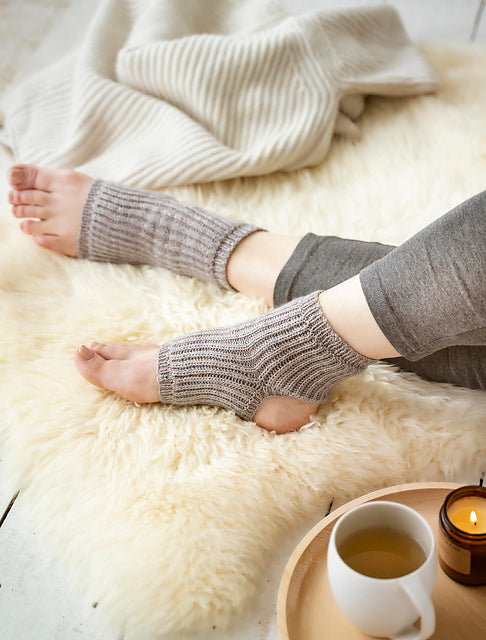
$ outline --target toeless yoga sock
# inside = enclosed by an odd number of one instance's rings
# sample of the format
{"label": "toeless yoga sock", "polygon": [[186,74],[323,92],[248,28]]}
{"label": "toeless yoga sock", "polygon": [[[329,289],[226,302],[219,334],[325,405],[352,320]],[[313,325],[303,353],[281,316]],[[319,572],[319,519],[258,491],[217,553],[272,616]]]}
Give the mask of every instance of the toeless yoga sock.
{"label": "toeless yoga sock", "polygon": [[232,252],[239,242],[249,235],[261,229],[245,223],[216,216],[196,205],[181,202],[163,194],[140,190],[113,183],[95,180],[84,204],[78,246],[78,254],[80,258],[109,262],[123,262],[135,264],[147,264],[164,267],[176,273],[195,277],[215,283],[224,288],[231,289],[226,277],[226,264]]}
{"label": "toeless yoga sock", "polygon": [[317,291],[269,312],[258,318],[233,326],[200,331],[175,339],[160,348],[158,360],[159,397],[162,402],[182,405],[199,404],[215,405],[232,410],[245,420],[251,420],[260,403],[268,396],[288,396],[311,402],[323,402],[331,386],[344,379],[359,373],[374,361],[356,352],[335,333],[327,321],[320,307]]}

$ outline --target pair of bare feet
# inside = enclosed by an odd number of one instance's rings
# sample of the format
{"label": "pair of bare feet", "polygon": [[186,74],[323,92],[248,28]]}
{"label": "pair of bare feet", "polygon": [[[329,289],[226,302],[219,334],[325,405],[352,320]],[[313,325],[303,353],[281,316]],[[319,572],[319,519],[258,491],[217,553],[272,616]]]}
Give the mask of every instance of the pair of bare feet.
{"label": "pair of bare feet", "polygon": [[[93,181],[92,177],[70,170],[51,170],[31,165],[15,165],[8,170],[8,179],[12,188],[8,195],[14,216],[20,220],[20,227],[23,232],[32,236],[34,241],[43,248],[74,258],[78,255],[78,239],[84,203]],[[89,346],[81,345],[74,354],[74,363],[81,375],[91,383],[110,390],[131,401],[141,403],[159,402],[157,378],[157,357],[160,345],[148,344],[135,345],[117,344],[108,345],[92,342]],[[264,399],[254,414],[254,421],[261,427],[279,432],[284,432],[297,429],[308,422],[310,416],[317,409],[317,405],[292,398],[272,397]]]}

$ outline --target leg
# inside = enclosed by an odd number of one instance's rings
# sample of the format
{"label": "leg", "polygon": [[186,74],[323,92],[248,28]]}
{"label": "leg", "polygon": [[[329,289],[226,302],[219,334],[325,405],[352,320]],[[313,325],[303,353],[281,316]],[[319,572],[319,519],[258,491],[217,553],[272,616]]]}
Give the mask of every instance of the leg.
{"label": "leg", "polygon": [[[31,233],[39,244],[75,256],[78,250],[93,259],[150,263],[165,266],[173,271],[212,280],[221,285],[251,294],[263,295],[268,301],[273,289],[277,290],[283,274],[277,275],[297,244],[297,238],[263,233],[247,224],[221,218],[193,205],[185,205],[165,196],[92,180],[87,176],[73,171],[51,171],[30,165],[19,165],[10,169],[9,178],[14,189],[10,195],[15,214],[22,219],[21,226],[27,233]],[[415,263],[421,264],[427,257],[427,251],[433,250],[434,241],[424,241],[425,231],[418,235],[421,239],[393,251],[394,259],[377,261],[363,270],[361,280],[366,298],[375,316],[379,315],[379,306],[384,304],[385,286],[371,286],[371,282],[386,270],[386,279],[397,278],[394,268],[399,271],[398,280]],[[447,255],[454,255],[457,226],[473,219],[472,230],[479,229],[485,198],[483,193],[442,218],[429,229],[429,237],[439,233],[442,239],[441,254],[435,252],[434,265],[447,274]],[[387,309],[389,324],[391,313],[398,315],[396,322],[401,322],[399,307],[407,308],[408,292],[402,291],[401,300],[396,300],[395,309]],[[340,270],[341,281],[345,280],[359,261],[354,243],[352,261]],[[399,347],[400,352],[414,350],[412,329]],[[441,284],[429,266],[427,270],[428,283],[437,290]],[[478,262],[465,260],[463,267],[467,272],[471,266],[479,279]],[[470,203],[476,203],[479,212],[472,218],[464,213]],[[390,249],[385,245],[373,244],[372,248],[375,256]],[[422,323],[421,315],[422,305],[417,302],[415,328]],[[459,295],[461,278],[466,277],[465,273],[455,276],[455,289]],[[427,351],[431,353],[446,345],[432,343]],[[469,339],[459,328],[461,344],[468,344]],[[473,345],[482,329],[473,328]],[[329,284],[320,283],[320,288],[330,289]],[[464,309],[458,301],[457,315]],[[443,334],[445,329],[442,325],[437,334]],[[476,319],[481,323],[481,311]]]}
{"label": "leg", "polygon": [[[328,387],[341,379],[359,371],[370,361],[367,354],[380,359],[397,353],[376,322],[363,291],[355,279],[320,295],[318,310],[312,296],[307,300],[282,311],[282,316],[274,314],[255,326],[251,324],[236,328],[238,336],[232,331],[229,343],[234,344],[242,335],[256,337],[258,342],[262,329],[273,356],[280,350],[285,338],[278,330],[269,337],[267,330],[269,325],[277,326],[285,315],[285,326],[292,320],[297,331],[294,337],[298,342],[302,336],[302,325],[312,331],[307,337],[313,344],[313,354],[309,353],[304,339],[303,349],[307,349],[307,358],[304,363],[304,372],[309,378],[309,357],[314,354],[316,343],[325,348],[317,357],[317,367],[313,374],[322,382],[319,389],[308,389],[303,393],[287,380],[267,380],[257,395],[252,385],[261,386],[262,376],[248,383],[246,390],[253,398],[252,403],[240,410],[236,403],[218,395],[225,380],[218,379],[215,396],[214,389],[207,394],[206,382],[197,384],[197,393],[184,394],[185,376],[178,397],[174,396],[172,381],[167,382],[166,368],[174,368],[169,354],[180,347],[180,342],[159,350],[159,397],[165,401],[185,404],[203,402],[232,408],[245,417],[255,410],[253,416],[262,426],[273,428],[258,419],[264,408],[271,400],[268,396],[288,395],[296,397],[302,402],[320,402],[326,397]],[[82,348],[76,356],[76,362],[83,375],[96,384],[115,390],[119,394],[139,402],[157,401],[153,396],[156,346],[121,350],[117,347],[101,347],[93,344],[93,352]],[[231,259],[227,271],[224,262],[224,277],[247,293],[252,293],[251,282],[238,282],[238,268],[231,269]],[[265,282],[267,299],[277,277],[280,265],[273,255]],[[245,255],[244,247],[256,246],[251,235],[235,244],[240,250],[233,253],[234,257]],[[337,333],[349,333],[347,339],[357,350],[353,349],[334,332],[322,315],[323,304]],[[218,360],[208,363],[215,369],[221,360],[220,345],[221,335],[212,335]],[[246,365],[237,359],[233,349],[230,361],[235,363],[234,378],[242,378],[238,368]],[[358,326],[347,327],[350,308],[361,320]],[[284,430],[300,426],[306,421],[297,419],[290,425],[278,425]],[[286,239],[287,255],[291,253],[297,239]],[[267,241],[271,234],[254,234],[253,238],[263,238]],[[291,360],[299,359],[299,353],[293,352]],[[258,343],[260,352],[266,341]],[[344,352],[347,366],[342,368]],[[365,343],[358,335],[367,335]],[[289,351],[284,349],[285,363]],[[292,384],[296,373],[292,367]],[[193,341],[195,336],[187,336],[188,341]],[[208,335],[204,335],[203,341],[207,342]],[[334,359],[337,352],[339,364]],[[282,238],[273,240],[281,243]]]}
{"label": "leg", "polygon": [[[486,266],[485,238],[486,191],[454,209],[397,249],[389,245],[345,240],[330,237],[322,238],[308,234],[300,243],[276,279],[266,277],[266,281],[275,282],[274,298],[277,305],[320,288],[326,289],[320,296],[321,304],[330,323],[340,336],[359,352],[371,358],[386,359],[405,370],[415,372],[430,379],[469,387],[486,389],[486,332],[485,328],[486,307],[482,276]],[[409,359],[397,357],[401,354],[393,345],[397,346]],[[361,282],[352,276],[362,271]]]}
{"label": "leg", "polygon": [[260,230],[252,225],[217,216],[198,206],[177,201],[164,194],[139,190],[108,182],[96,181],[79,172],[50,170],[30,165],[17,165],[9,170],[9,179],[13,188],[9,195],[15,217],[21,218],[21,230],[32,235],[39,245],[70,256],[117,263],[148,264],[164,267],[176,273],[196,277],[213,282],[224,288],[232,289],[226,277],[226,265],[233,250],[243,239]]}
{"label": "leg", "polygon": [[249,297],[263,298],[270,308],[273,304],[273,295],[277,278],[280,273],[299,243],[300,237],[275,234],[267,232],[258,232],[249,236],[239,243],[230,256],[227,265],[227,279],[234,289],[245,294]]}
{"label": "leg", "polygon": [[222,286],[240,291],[250,296],[263,297],[271,307],[275,280],[297,245],[300,238],[267,233],[249,225],[218,217],[199,207],[176,201],[163,195],[107,183],[94,182],[92,178],[79,172],[51,170],[31,165],[16,165],[9,170],[8,178],[12,187],[9,198],[15,216],[19,218],[22,231],[33,236],[36,243],[43,247],[71,257],[85,257],[96,260],[152,264],[168,268],[175,272],[215,281]]}
{"label": "leg", "polygon": [[[319,289],[328,290],[358,274],[364,268],[390,253],[395,247],[391,245],[338,238],[333,236],[319,236],[309,233],[300,240],[296,237],[261,233],[253,235],[241,242],[233,253],[228,264],[228,278],[236,289],[250,295],[264,297],[270,306],[272,296],[274,304],[278,306]],[[473,389],[486,389],[486,346],[451,346],[414,361],[392,356],[381,358],[405,371],[412,372],[432,381],[449,383]],[[355,314],[349,317],[359,317]]]}
{"label": "leg", "polygon": [[[242,276],[240,255],[248,254],[237,250],[235,264],[240,266],[232,270],[235,280],[234,286],[251,295],[266,295],[270,305],[274,278],[294,249],[298,239],[276,235],[268,244],[266,236],[272,236],[246,224],[225,220],[192,205],[184,205],[162,195],[125,188],[121,185],[97,184],[88,176],[74,171],[53,171],[31,165],[19,165],[9,170],[9,179],[13,189],[9,195],[14,214],[21,219],[21,229],[32,236],[40,246],[73,257],[81,256],[93,259],[155,264],[169,268],[176,272],[212,280],[229,289],[234,283],[227,280],[226,265],[234,247],[244,245],[255,236],[259,247],[263,238],[265,246],[274,248],[265,254],[267,261],[261,265],[267,279],[245,268]],[[158,399],[158,394],[154,397],[157,345],[107,347],[93,343],[91,351],[84,346],[75,356],[76,363],[85,376],[96,384],[110,388],[126,398],[140,402],[148,402]],[[262,401],[255,415],[261,425],[270,428],[296,428],[307,422],[318,404],[291,398],[271,399]],[[285,242],[286,256],[281,251],[281,242]],[[248,244],[253,255],[255,243]],[[195,232],[187,233],[187,227]]]}
{"label": "leg", "polygon": [[364,269],[360,273],[361,286],[372,313],[380,327],[401,355],[410,360],[417,360],[446,347],[462,345],[477,346],[486,346],[486,288],[484,284],[486,269],[486,190],[460,205],[443,216],[382,258]]}
{"label": "leg", "polygon": [[[310,412],[307,404],[305,418],[285,415],[283,422],[276,422],[276,416],[265,411],[265,404],[272,398],[284,398],[283,403],[288,407],[291,398],[300,401],[299,409],[305,403],[311,403],[314,407],[326,399],[329,388],[341,380],[363,371],[372,360],[356,352],[334,332],[323,314],[318,295],[314,292],[255,319],[233,326],[195,332],[176,339],[161,347],[120,345],[81,347],[75,355],[75,362],[82,375],[95,384],[108,388],[132,401],[143,402],[161,402],[185,405],[203,404],[220,406],[234,411],[242,418],[256,421],[260,426],[282,432],[297,428],[306,423]],[[154,382],[156,377],[158,385],[158,394]]]}
{"label": "leg", "polygon": [[[308,233],[301,241],[276,280],[274,299],[276,305],[306,294],[318,288],[329,289],[390,253],[396,247],[374,243],[370,243],[331,237],[321,237]],[[393,358],[388,361],[404,370],[414,372],[430,380],[455,384],[471,388],[486,389],[486,347],[481,345],[481,338],[477,336],[473,340],[479,344],[472,346],[450,346],[414,361],[403,358]],[[456,261],[461,262],[460,247],[441,248],[440,238],[445,235],[453,245],[454,237],[462,234],[463,230],[471,227],[471,219],[475,220],[474,228],[480,228],[486,206],[484,192],[457,208],[441,220],[441,225],[447,220],[448,228],[439,228],[439,220],[430,227],[429,241],[446,257],[455,255],[455,250],[459,248]],[[465,253],[471,256],[474,246],[478,247],[478,252],[482,256],[480,241],[471,243],[471,250]],[[430,249],[422,244],[422,254]],[[468,239],[477,232],[469,230]],[[471,215],[471,207],[474,211]]]}
{"label": "leg", "polygon": [[[259,407],[268,396],[289,395],[307,401],[321,401],[332,384],[361,370],[374,358],[392,357],[400,354],[396,346],[402,341],[407,357],[425,358],[435,346],[453,348],[453,341],[482,344],[486,314],[486,305],[481,276],[486,267],[484,218],[484,193],[447,214],[402,245],[362,270],[360,274],[319,294],[317,306],[315,293],[295,300],[253,321],[235,327],[195,333],[172,342],[160,348],[158,372],[159,396],[163,401],[185,404],[202,402],[231,408],[244,417],[257,417]],[[201,376],[193,373],[202,362]],[[406,339],[410,334],[410,324],[413,328],[411,343]],[[257,374],[252,380],[249,371]]]}

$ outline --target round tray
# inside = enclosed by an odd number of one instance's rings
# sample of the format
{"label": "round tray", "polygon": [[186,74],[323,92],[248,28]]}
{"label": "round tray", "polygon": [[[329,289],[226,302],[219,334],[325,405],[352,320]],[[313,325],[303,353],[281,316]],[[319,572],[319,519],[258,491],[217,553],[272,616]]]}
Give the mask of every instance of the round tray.
{"label": "round tray", "polygon": [[[363,640],[370,637],[359,631],[344,618],[334,601],[327,578],[327,553],[328,543],[333,527],[340,516],[352,508],[363,503],[376,500],[391,500],[410,506],[423,515],[432,527],[437,541],[438,516],[440,508],[447,494],[462,485],[450,483],[410,483],[376,491],[356,499],[344,505],[319,522],[303,539],[296,548],[285,569],[280,586],[277,609],[278,626],[281,640]],[[486,586],[466,586],[451,580],[439,567],[432,597],[436,612],[436,629],[432,640],[479,640],[486,637]]]}

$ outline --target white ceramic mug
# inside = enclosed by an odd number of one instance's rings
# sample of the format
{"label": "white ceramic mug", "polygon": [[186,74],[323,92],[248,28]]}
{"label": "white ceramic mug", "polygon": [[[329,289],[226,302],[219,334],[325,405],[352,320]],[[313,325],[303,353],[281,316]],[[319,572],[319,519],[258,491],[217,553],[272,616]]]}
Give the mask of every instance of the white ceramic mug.
{"label": "white ceramic mug", "polygon": [[[434,586],[437,570],[437,555],[434,535],[428,523],[418,512],[402,504],[386,501],[374,501],[356,507],[340,517],[333,529],[328,548],[328,576],[332,592],[339,607],[348,620],[363,632],[374,636],[391,638],[395,640],[425,640],[433,634],[435,627],[435,612],[430,595]],[[423,563],[415,570],[403,576],[385,579],[369,577],[354,570],[344,562],[338,551],[342,541],[355,532],[372,526],[384,526],[399,529],[413,538],[421,545],[426,557]],[[418,617],[422,618],[420,630],[412,626]]]}

